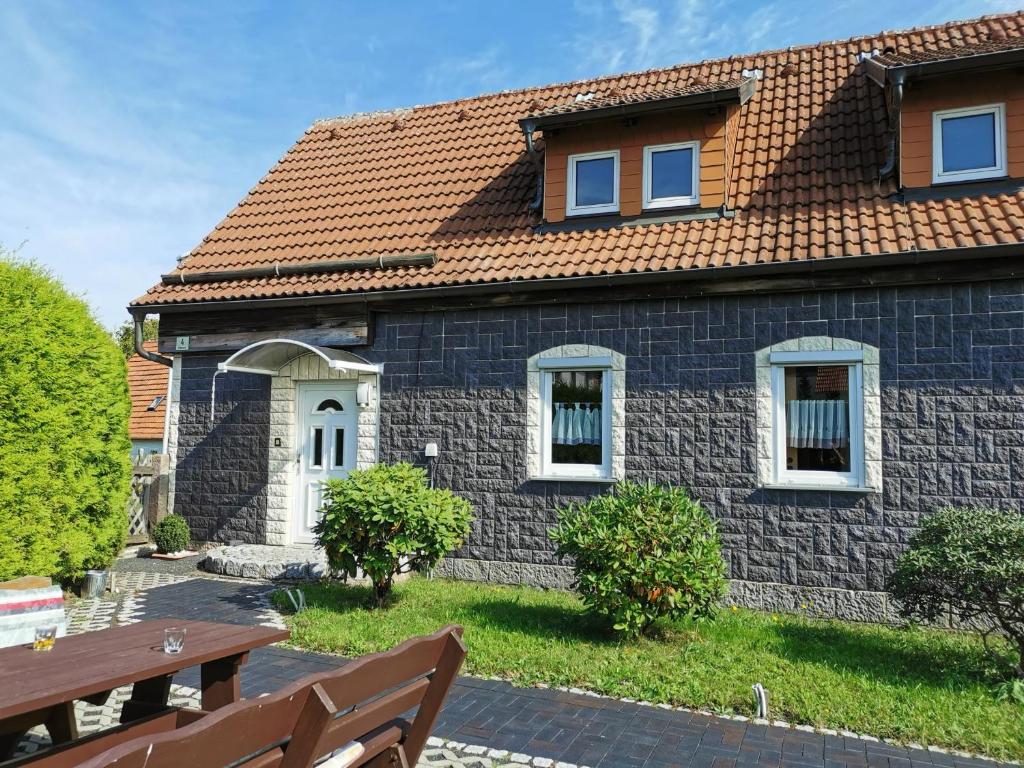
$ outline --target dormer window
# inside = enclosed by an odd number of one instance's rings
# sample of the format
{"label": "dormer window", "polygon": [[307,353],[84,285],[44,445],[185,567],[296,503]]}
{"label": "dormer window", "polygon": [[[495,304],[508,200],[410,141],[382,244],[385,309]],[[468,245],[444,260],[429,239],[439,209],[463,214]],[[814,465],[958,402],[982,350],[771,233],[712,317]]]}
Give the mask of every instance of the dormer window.
{"label": "dormer window", "polygon": [[1005,114],[1004,105],[997,104],[978,107],[933,112],[933,183],[944,183],[970,181],[1002,177],[1007,174],[1005,144]]}
{"label": "dormer window", "polygon": [[619,212],[619,150],[572,155],[568,156],[568,171],[566,205],[566,215],[573,216],[614,213]]}
{"label": "dormer window", "polygon": [[650,209],[690,206],[699,204],[699,141],[650,146],[644,147],[643,168],[643,181],[644,189],[643,208]]}

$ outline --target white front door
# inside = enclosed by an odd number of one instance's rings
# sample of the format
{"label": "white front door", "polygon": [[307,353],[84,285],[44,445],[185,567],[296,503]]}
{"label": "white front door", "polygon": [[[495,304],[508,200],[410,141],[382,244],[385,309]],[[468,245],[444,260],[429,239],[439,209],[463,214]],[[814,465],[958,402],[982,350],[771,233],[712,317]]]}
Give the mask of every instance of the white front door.
{"label": "white front door", "polygon": [[292,538],[295,543],[311,543],[315,540],[311,529],[319,519],[323,496],[323,483],[329,479],[346,477],[356,464],[357,423],[355,383],[337,382],[299,383],[297,403],[298,410],[296,443],[299,447],[297,495],[294,508]]}

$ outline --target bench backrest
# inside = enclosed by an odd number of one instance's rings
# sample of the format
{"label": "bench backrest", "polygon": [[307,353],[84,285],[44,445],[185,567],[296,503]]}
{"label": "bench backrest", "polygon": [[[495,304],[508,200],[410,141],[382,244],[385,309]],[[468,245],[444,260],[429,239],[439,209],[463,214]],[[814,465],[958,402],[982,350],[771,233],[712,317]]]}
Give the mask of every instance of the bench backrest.
{"label": "bench backrest", "polygon": [[[317,759],[353,741],[362,743],[363,755],[352,765],[364,765],[390,750],[410,767],[415,765],[466,654],[461,627],[451,625],[430,636],[415,638],[387,652],[363,657],[338,670],[310,675],[271,695],[237,703],[212,712],[195,723],[171,733],[137,739],[114,748],[84,764],[82,768],[224,768],[229,765],[250,768],[309,768]],[[404,719],[403,714],[416,710],[411,720]]]}

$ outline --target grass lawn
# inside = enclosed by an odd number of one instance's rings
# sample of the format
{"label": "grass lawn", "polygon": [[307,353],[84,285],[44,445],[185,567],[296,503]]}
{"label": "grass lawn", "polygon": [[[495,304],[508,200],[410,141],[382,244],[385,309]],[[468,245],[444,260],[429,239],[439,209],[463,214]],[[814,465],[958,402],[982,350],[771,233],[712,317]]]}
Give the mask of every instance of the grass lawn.
{"label": "grass lawn", "polygon": [[1024,706],[995,701],[980,643],[967,636],[920,629],[898,629],[727,609],[713,623],[663,623],[654,636],[634,643],[620,642],[583,610],[578,598],[570,593],[416,578],[397,586],[395,604],[385,611],[367,611],[368,589],[329,584],[304,588],[309,609],[289,618],[293,643],[302,648],[351,656],[384,650],[414,635],[431,633],[447,623],[463,624],[469,652],[465,672],[506,677],[525,687],[538,682],[585,688],[605,694],[748,715],[753,715],[752,683],[760,682],[767,688],[772,718],[986,753],[996,757],[1024,759]]}

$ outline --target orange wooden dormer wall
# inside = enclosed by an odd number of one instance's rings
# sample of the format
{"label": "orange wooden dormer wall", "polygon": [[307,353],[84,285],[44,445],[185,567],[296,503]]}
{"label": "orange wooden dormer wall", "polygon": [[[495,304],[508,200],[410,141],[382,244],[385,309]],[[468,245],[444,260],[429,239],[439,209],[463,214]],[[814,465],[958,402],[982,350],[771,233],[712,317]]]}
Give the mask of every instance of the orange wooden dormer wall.
{"label": "orange wooden dormer wall", "polygon": [[[544,215],[546,222],[560,222],[566,220],[566,200],[568,159],[569,155],[618,149],[620,153],[620,217],[632,217],[644,214],[642,199],[643,150],[645,146],[700,140],[700,201],[697,209],[716,209],[727,202],[727,120],[738,113],[738,107],[639,116],[630,124],[620,118],[590,125],[575,126],[545,133]],[[671,209],[660,209],[649,212],[653,215],[666,215]],[[587,217],[568,217],[585,221]]]}
{"label": "orange wooden dormer wall", "polygon": [[911,82],[903,97],[900,122],[900,162],[901,186],[911,188],[933,186],[933,112],[999,103],[1005,104],[1007,176],[1011,178],[1024,178],[1024,77],[1015,72],[1007,71]]}

